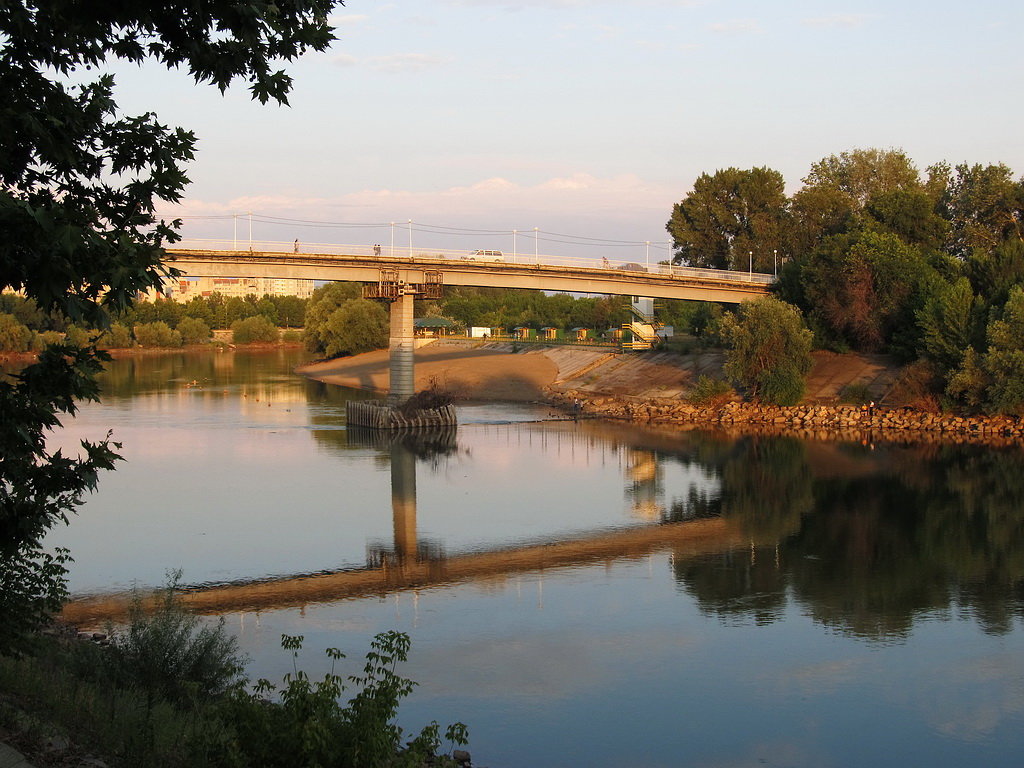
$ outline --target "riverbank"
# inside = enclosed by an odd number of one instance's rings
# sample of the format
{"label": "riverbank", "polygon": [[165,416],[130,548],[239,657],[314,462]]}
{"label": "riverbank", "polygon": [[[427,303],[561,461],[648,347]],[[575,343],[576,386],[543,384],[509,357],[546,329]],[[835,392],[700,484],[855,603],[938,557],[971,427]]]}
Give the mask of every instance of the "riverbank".
{"label": "riverbank", "polygon": [[[424,389],[436,383],[459,399],[482,400],[543,401],[571,410],[578,399],[585,416],[677,427],[694,426],[713,427],[733,432],[783,434],[812,439],[847,439],[861,442],[922,440],[1019,444],[1024,436],[1024,420],[1010,416],[965,416],[915,408],[900,388],[902,368],[883,356],[816,354],[814,367],[808,377],[806,402],[788,408],[734,400],[710,405],[692,405],[687,398],[700,375],[722,378],[723,353],[708,349],[687,355],[654,352],[624,355],[572,347],[536,347],[514,352],[510,344],[451,342],[435,343],[416,350],[416,389]],[[299,367],[298,372],[318,381],[386,393],[388,384],[388,353],[383,350]],[[855,389],[874,408],[841,402],[844,394]]]}

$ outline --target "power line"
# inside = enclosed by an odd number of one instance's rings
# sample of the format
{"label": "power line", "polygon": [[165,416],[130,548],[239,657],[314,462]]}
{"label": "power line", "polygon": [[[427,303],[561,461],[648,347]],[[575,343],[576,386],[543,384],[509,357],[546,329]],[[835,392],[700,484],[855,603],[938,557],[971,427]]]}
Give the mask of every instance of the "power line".
{"label": "power line", "polygon": [[671,250],[671,242],[640,240],[622,240],[552,232],[538,229],[514,229],[504,230],[467,228],[411,221],[375,222],[348,222],[301,219],[249,213],[214,215],[182,215],[174,218],[184,220],[211,221],[238,220],[312,228],[337,228],[354,229],[377,228],[399,228],[407,232],[410,228],[415,232],[459,236],[477,236],[481,235],[511,237],[519,236],[526,242],[532,239],[561,244],[612,247],[652,247]]}

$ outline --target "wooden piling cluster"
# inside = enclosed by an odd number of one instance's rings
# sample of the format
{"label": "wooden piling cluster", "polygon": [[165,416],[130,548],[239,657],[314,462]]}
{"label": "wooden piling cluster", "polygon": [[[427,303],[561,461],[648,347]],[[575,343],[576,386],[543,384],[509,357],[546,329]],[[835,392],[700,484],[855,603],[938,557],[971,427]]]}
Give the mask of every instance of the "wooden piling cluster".
{"label": "wooden piling cluster", "polygon": [[453,426],[457,424],[455,408],[451,404],[434,409],[422,409],[408,415],[403,413],[399,408],[392,405],[376,401],[361,400],[347,402],[346,407],[347,424],[375,429],[429,428],[443,426]]}

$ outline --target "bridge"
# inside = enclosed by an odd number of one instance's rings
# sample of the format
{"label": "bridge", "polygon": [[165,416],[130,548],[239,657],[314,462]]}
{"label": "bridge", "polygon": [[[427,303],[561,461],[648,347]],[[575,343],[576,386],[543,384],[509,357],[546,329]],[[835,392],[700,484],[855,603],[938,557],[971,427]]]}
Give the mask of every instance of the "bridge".
{"label": "bridge", "polygon": [[440,298],[443,285],[531,289],[561,292],[624,295],[657,298],[737,303],[767,294],[774,277],[768,274],[695,268],[665,264],[610,263],[605,259],[588,259],[536,254],[505,254],[498,251],[462,251],[350,245],[329,246],[317,245],[314,252],[308,252],[298,243],[252,242],[249,249],[225,248],[226,243],[183,241],[179,247],[168,249],[168,262],[186,277],[249,277],[362,282],[365,297],[390,300],[391,401],[399,402],[414,394],[413,355],[414,344],[413,301],[415,297]]}

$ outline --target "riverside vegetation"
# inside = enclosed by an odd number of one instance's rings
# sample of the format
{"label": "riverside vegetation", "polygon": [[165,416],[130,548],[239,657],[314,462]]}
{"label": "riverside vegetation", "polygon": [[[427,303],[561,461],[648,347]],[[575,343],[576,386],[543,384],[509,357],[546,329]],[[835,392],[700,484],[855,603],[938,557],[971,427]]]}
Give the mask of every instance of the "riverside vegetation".
{"label": "riverside vegetation", "polygon": [[[98,755],[111,766],[325,766],[376,768],[458,765],[468,763],[468,753],[452,749],[468,742],[468,729],[461,723],[450,724],[443,732],[449,751],[439,755],[443,733],[435,721],[408,737],[394,722],[399,703],[416,685],[396,671],[411,649],[408,635],[389,631],[375,636],[360,672],[342,677],[333,666],[345,659],[341,650],[326,649],[333,667],[320,681],[311,680],[298,664],[303,637],[283,635],[282,647],[292,655],[293,669],[278,687],[264,679],[251,683],[243,677],[245,661],[222,623],[206,623],[183,609],[177,600],[177,573],[150,606],[136,593],[125,627],[78,638],[74,632],[51,631],[40,638],[31,657],[0,657],[0,682],[7,696],[0,700],[0,723],[19,734],[15,743],[40,765],[65,765],[72,755]],[[339,702],[350,687],[354,692],[345,705]]]}

